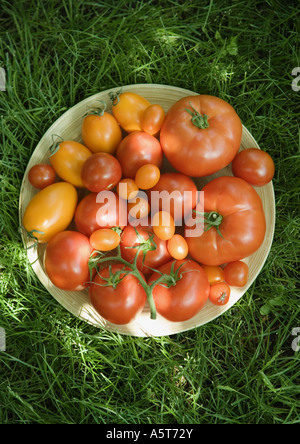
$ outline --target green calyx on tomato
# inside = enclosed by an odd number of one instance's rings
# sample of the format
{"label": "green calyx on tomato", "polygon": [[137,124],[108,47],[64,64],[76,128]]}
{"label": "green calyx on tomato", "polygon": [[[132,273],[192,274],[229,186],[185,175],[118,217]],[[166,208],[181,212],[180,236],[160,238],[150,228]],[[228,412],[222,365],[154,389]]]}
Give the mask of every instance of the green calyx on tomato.
{"label": "green calyx on tomato", "polygon": [[184,271],[180,274],[179,275],[180,270],[184,265],[186,262],[181,263],[181,264],[175,271],[175,267],[176,261],[174,260],[171,266],[171,268],[169,274],[162,273],[162,272],[158,270],[154,270],[162,276],[159,280],[159,284],[164,286],[167,288],[169,288],[176,285],[179,280],[182,279],[182,273],[188,272],[189,271]]}
{"label": "green calyx on tomato", "polygon": [[191,121],[193,125],[200,129],[204,129],[209,127],[208,118],[209,117],[205,114],[200,114],[192,105],[190,101],[189,104],[191,107],[193,111],[190,110],[186,108],[185,109],[192,117]]}
{"label": "green calyx on tomato", "polygon": [[207,231],[213,227],[215,227],[217,231],[218,234],[222,237],[223,237],[219,227],[221,224],[223,219],[222,215],[216,212],[217,211],[205,212],[200,212],[196,210],[192,210],[198,215],[203,215],[203,217],[205,224],[204,231]]}

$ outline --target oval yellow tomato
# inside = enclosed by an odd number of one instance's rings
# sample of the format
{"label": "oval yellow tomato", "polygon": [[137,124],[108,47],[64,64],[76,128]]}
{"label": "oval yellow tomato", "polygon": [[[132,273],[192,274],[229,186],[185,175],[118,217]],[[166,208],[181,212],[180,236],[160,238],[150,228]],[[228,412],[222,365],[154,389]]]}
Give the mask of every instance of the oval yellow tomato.
{"label": "oval yellow tomato", "polygon": [[101,115],[89,115],[84,118],[82,125],[82,137],[85,145],[94,153],[101,152],[105,152],[113,155],[115,151],[122,138],[122,132],[120,127],[117,121],[114,116],[107,112],[105,112]]}
{"label": "oval yellow tomato", "polygon": [[142,130],[141,125],[141,120],[144,113],[147,108],[151,105],[149,101],[143,97],[135,93],[129,92],[126,92],[118,94],[110,94],[113,101],[112,112],[114,116],[124,130],[129,133]]}
{"label": "oval yellow tomato", "polygon": [[84,186],[81,177],[81,173],[83,165],[88,158],[93,154],[87,147],[80,143],[75,141],[70,140],[59,143],[59,147],[57,151],[49,157],[50,162],[55,170],[57,175],[64,181],[69,183],[77,187],[83,188]]}
{"label": "oval yellow tomato", "polygon": [[31,236],[36,238],[38,242],[44,243],[49,241],[51,237],[57,233],[65,230],[69,225],[73,218],[78,200],[77,192],[74,186],[66,182],[58,182],[44,188],[33,197],[29,203],[25,211],[22,222],[25,229]]}

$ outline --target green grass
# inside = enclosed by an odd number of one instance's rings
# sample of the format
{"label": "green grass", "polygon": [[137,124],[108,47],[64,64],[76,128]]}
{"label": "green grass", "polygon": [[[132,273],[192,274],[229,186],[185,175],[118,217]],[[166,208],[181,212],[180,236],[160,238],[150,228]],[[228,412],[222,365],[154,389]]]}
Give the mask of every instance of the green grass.
{"label": "green grass", "polygon": [[[0,91],[0,210],[0,326],[6,330],[6,352],[0,351],[0,424],[30,423],[167,424],[257,424],[299,424],[300,398],[300,353],[292,349],[292,329],[300,327],[299,288],[299,195],[300,93],[292,90],[292,68],[299,66],[299,3],[273,0],[206,1],[172,0],[142,1],[114,0],[106,1],[2,0],[0,16],[0,67],[5,68],[7,77],[6,91]],[[45,131],[66,110],[81,100],[99,91],[132,83],[162,83],[219,96],[232,104],[261,147],[271,154],[275,162],[276,229],[272,249],[261,273],[242,299],[217,320],[189,332],[161,338],[134,338],[96,329],[75,318],[57,303],[39,282],[26,259],[18,228],[18,200],[22,178],[32,152]]]}

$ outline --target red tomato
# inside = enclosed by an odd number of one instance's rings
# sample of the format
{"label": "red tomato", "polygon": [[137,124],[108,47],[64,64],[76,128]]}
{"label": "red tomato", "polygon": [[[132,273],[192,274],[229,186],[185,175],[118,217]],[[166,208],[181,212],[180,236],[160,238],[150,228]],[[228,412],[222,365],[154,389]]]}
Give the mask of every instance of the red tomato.
{"label": "red tomato", "polygon": [[114,116],[107,112],[103,112],[103,115],[98,115],[92,114],[85,117],[82,124],[82,136],[84,143],[93,153],[100,152],[105,152],[113,155],[115,151],[122,138],[122,132],[120,127]]}
{"label": "red tomato", "polygon": [[137,260],[137,267],[145,274],[153,273],[149,267],[156,269],[171,259],[171,257],[167,249],[166,241],[159,239],[153,232],[151,226],[140,226],[134,227],[129,225],[123,229],[121,236],[121,240],[120,244],[122,257],[129,262],[132,263],[137,253],[137,247],[142,246],[142,250],[139,252]]}
{"label": "red tomato", "polygon": [[99,192],[105,190],[110,190],[116,186],[120,180],[122,176],[122,171],[121,166],[119,162],[115,157],[110,154],[106,153],[96,153],[87,159],[82,168],[81,176],[84,187],[93,192]]}
{"label": "red tomato", "polygon": [[178,171],[192,177],[200,177],[210,175],[230,164],[238,151],[240,146],[242,134],[242,125],[239,117],[231,105],[219,98],[207,95],[196,95],[183,98],[177,101],[168,111],[160,132],[160,141],[165,155],[173,167]]}
{"label": "red tomato", "polygon": [[[168,284],[157,284],[153,290],[153,297],[157,312],[170,321],[177,322],[182,322],[192,318],[202,309],[208,299],[210,287],[207,277],[201,266],[194,261],[188,260],[175,261],[174,271],[176,272],[179,269],[177,277]],[[149,285],[159,278],[162,274],[170,274],[174,261],[172,260],[162,266],[157,270],[161,273],[154,272],[148,281]]]}
{"label": "red tomato", "polygon": [[256,148],[249,148],[239,152],[232,162],[232,171],[235,177],[239,177],[245,180],[254,186],[263,186],[270,182],[273,178],[275,170],[275,166],[272,157],[266,152]]}
{"label": "red tomato", "polygon": [[188,245],[184,237],[179,234],[175,234],[168,240],[167,245],[167,247],[170,254],[174,259],[181,260],[185,258],[188,254]]}
{"label": "red tomato", "polygon": [[214,266],[202,265],[203,268],[208,278],[210,284],[216,283],[217,282],[221,282],[225,281],[224,270],[219,266]]}
{"label": "red tomato", "polygon": [[166,211],[170,213],[176,223],[179,224],[183,217],[187,217],[188,215],[196,205],[198,199],[197,188],[195,184],[191,178],[183,174],[177,173],[165,173],[161,175],[157,184],[147,192],[151,206],[152,214],[160,210]]}
{"label": "red tomato", "polygon": [[224,275],[225,279],[224,279],[228,284],[232,286],[242,287],[247,284],[249,270],[248,266],[245,262],[241,261],[235,261],[227,264],[224,269]]}
{"label": "red tomato", "polygon": [[153,105],[148,106],[144,112],[141,119],[141,129],[149,134],[153,135],[157,135],[159,132],[161,128],[165,118],[165,114],[164,110],[161,106],[157,104],[153,104]]}
{"label": "red tomato", "polygon": [[37,164],[30,168],[28,175],[28,179],[32,186],[33,186],[38,189],[42,189],[49,185],[53,184],[55,181],[56,177],[56,173],[54,169],[51,165],[47,164]]}
{"label": "red tomato", "polygon": [[261,245],[264,239],[266,230],[266,225],[264,211],[261,199],[252,186],[242,179],[236,177],[222,176],[211,181],[203,187],[204,197],[204,209],[206,216],[206,229],[201,236],[193,237],[185,237],[189,246],[189,252],[192,257],[199,262],[206,265],[219,265],[237,260],[240,260],[254,253]]}
{"label": "red tomato", "polygon": [[112,111],[113,115],[119,123],[124,130],[129,133],[142,130],[141,125],[141,120],[144,113],[146,109],[150,106],[150,102],[143,97],[135,93],[129,92],[125,92],[123,93],[111,93],[111,98],[113,102]]}
{"label": "red tomato", "polygon": [[227,304],[229,300],[230,296],[231,290],[228,284],[224,282],[216,282],[210,286],[209,299],[214,305],[218,305],[218,306]]}
{"label": "red tomato", "polygon": [[90,275],[88,263],[91,254],[93,250],[88,238],[84,235],[75,231],[64,231],[57,234],[51,238],[47,245],[45,253],[45,269],[48,276],[52,283],[57,287],[64,290],[73,291],[82,291],[88,284],[90,279]]}
{"label": "red tomato", "polygon": [[123,264],[113,264],[110,271],[109,267],[102,269],[94,278],[89,290],[89,297],[92,305],[99,314],[108,321],[112,323],[121,325],[126,324],[133,320],[142,310],[147,299],[145,291],[136,277],[131,274],[124,275],[126,270]]}
{"label": "red tomato", "polygon": [[138,131],[125,136],[119,145],[116,152],[116,156],[122,166],[123,177],[135,179],[136,172],[142,165],[149,164],[153,164],[161,168],[162,165],[163,155],[160,143],[155,137],[142,131]]}
{"label": "red tomato", "polygon": [[80,201],[75,211],[74,222],[75,220],[76,229],[87,236],[90,237],[93,232],[101,228],[112,228],[116,226],[123,228],[127,223],[127,210],[125,201],[119,198],[117,194],[112,192],[106,192],[110,194],[111,199],[104,199],[100,202],[98,193],[90,193]]}

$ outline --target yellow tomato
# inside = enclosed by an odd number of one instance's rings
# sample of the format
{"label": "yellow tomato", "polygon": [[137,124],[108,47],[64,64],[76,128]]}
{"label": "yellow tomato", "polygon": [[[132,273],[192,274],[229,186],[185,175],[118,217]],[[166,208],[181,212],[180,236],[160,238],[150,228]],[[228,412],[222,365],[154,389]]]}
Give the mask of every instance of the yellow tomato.
{"label": "yellow tomato", "polygon": [[141,120],[144,113],[147,108],[151,105],[150,102],[143,97],[135,93],[129,92],[123,92],[125,93],[116,94],[112,93],[111,97],[113,101],[112,111],[114,116],[124,130],[129,133],[142,130],[141,125]]}
{"label": "yellow tomato", "polygon": [[84,118],[82,125],[82,137],[85,145],[94,153],[101,152],[105,152],[113,155],[115,151],[122,138],[122,132],[120,127],[117,121],[114,116],[107,112],[105,112],[101,115],[89,115]]}
{"label": "yellow tomato", "polygon": [[49,159],[58,176],[64,181],[69,183],[77,187],[83,188],[84,186],[82,182],[81,175],[82,168],[85,161],[93,154],[87,147],[82,144],[75,141],[64,141],[59,144],[59,148],[55,153],[51,155]]}
{"label": "yellow tomato", "polygon": [[58,182],[46,187],[37,193],[30,201],[25,211],[22,222],[25,229],[31,236],[36,238],[38,242],[44,243],[49,241],[51,237],[57,233],[65,230],[69,225],[73,218],[78,200],[77,192],[74,186],[66,182]]}

